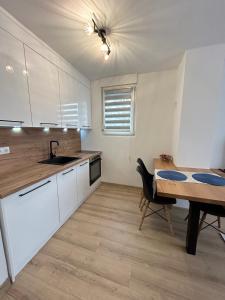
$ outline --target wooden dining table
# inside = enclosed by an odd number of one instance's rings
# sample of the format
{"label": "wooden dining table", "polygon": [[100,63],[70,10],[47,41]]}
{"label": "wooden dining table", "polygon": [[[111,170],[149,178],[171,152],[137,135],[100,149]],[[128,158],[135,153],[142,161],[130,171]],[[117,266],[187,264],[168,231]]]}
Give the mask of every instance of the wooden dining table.
{"label": "wooden dining table", "polygon": [[[186,250],[188,254],[195,255],[197,246],[199,224],[200,214],[200,203],[209,203],[214,204],[221,205],[225,206],[225,186],[216,186],[208,184],[197,183],[189,182],[183,182],[171,180],[166,180],[156,179],[157,195],[165,197],[171,197],[186,200],[190,202],[189,209],[188,221],[186,237]],[[162,170],[174,170],[186,172],[193,172],[216,173],[221,176],[225,177],[224,173],[218,170],[206,169],[192,168],[178,167],[172,162],[163,161],[160,159],[154,159],[154,168]]]}

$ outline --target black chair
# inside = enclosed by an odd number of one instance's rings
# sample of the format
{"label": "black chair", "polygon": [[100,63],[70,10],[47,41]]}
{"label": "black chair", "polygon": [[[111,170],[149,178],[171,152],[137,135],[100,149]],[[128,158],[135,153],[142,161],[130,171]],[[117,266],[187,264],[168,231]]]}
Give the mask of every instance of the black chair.
{"label": "black chair", "polygon": [[[138,158],[137,161],[137,163],[141,166],[145,173],[148,178],[148,180],[153,181],[154,175],[148,172],[148,171],[142,159],[140,158]],[[142,189],[141,198],[140,197],[139,207],[141,211],[142,211],[145,204],[145,201],[143,201],[144,199],[144,193]]]}
{"label": "black chair", "polygon": [[[153,182],[153,176],[148,176],[148,174],[145,169],[141,166],[139,165],[136,170],[141,176],[143,184],[143,190],[144,198],[146,199],[145,204],[145,208],[142,215],[141,222],[139,226],[139,230],[141,230],[143,223],[144,219],[149,216],[156,214],[163,219],[168,222],[170,231],[173,235],[173,226],[172,226],[170,210],[172,206],[172,205],[176,203],[176,199],[172,198],[163,197],[157,196],[156,192],[154,195]],[[150,203],[152,203],[157,204],[162,206],[163,207],[157,210],[154,210],[150,207]],[[163,216],[159,213],[162,209],[163,211],[164,209],[165,217]],[[152,210],[151,211],[151,212],[147,214],[148,209]]]}
{"label": "black chair", "polygon": [[[220,230],[221,226],[220,218],[225,216],[225,207],[224,207],[220,205],[211,204],[203,203],[199,203],[199,207],[202,212],[203,212],[202,217],[200,221],[199,228],[199,234],[201,230],[205,229],[210,226],[214,228],[216,230],[224,234],[225,233]],[[217,218],[217,219],[210,223],[209,223],[205,221],[207,214],[209,215],[216,216]],[[216,222],[218,222],[218,228],[212,225]],[[204,222],[207,225],[203,227]]]}
{"label": "black chair", "polygon": [[143,169],[147,175],[148,177],[152,179],[154,176],[154,175],[149,173],[142,159],[140,157],[139,159],[138,157],[137,162]]}

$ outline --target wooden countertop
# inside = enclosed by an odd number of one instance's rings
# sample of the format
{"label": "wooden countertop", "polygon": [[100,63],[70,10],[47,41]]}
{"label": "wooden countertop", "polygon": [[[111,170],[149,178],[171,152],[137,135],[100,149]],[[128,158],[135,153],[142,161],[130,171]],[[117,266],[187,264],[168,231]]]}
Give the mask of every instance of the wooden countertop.
{"label": "wooden countertop", "polygon": [[[156,180],[157,190],[157,194],[161,196],[168,197],[178,198],[200,202],[218,204],[225,206],[225,186],[216,186],[205,184],[192,183],[186,182],[182,182],[167,180]],[[171,169],[183,171],[206,172],[215,172],[224,177],[225,177],[223,173],[216,170],[205,169],[177,167],[171,162],[166,162],[159,159],[154,159],[154,169],[162,169],[171,170]]]}
{"label": "wooden countertop", "polygon": [[80,157],[80,159],[65,165],[53,165],[37,163],[33,163],[27,164],[25,163],[24,167],[16,168],[15,166],[15,170],[10,170],[10,172],[6,172],[0,176],[0,199],[1,199],[22,189],[27,187],[40,181],[56,174],[71,167],[79,164],[83,161],[90,158],[94,155],[102,153],[99,151],[80,151],[82,152],[68,153],[64,153],[63,156],[71,156]]}

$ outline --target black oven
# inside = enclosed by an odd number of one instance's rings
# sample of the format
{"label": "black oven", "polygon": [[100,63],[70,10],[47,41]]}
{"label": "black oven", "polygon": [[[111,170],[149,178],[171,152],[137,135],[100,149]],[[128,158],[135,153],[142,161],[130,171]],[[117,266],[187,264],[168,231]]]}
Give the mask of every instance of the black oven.
{"label": "black oven", "polygon": [[100,155],[96,155],[92,157],[91,157],[89,161],[90,162],[89,166],[90,164],[90,185],[92,185],[97,179],[101,177],[101,157]]}

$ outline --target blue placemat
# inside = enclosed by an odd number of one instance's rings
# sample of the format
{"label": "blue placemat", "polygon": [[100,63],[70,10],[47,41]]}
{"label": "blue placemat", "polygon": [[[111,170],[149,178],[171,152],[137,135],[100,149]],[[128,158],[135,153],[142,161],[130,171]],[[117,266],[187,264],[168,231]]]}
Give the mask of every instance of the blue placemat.
{"label": "blue placemat", "polygon": [[157,174],[159,177],[170,180],[181,181],[185,181],[187,178],[188,177],[184,174],[180,172],[170,170],[167,170],[163,171],[158,171]]}
{"label": "blue placemat", "polygon": [[197,173],[192,175],[192,177],[196,180],[200,182],[212,185],[219,186],[225,186],[225,178],[211,174],[203,173]]}

